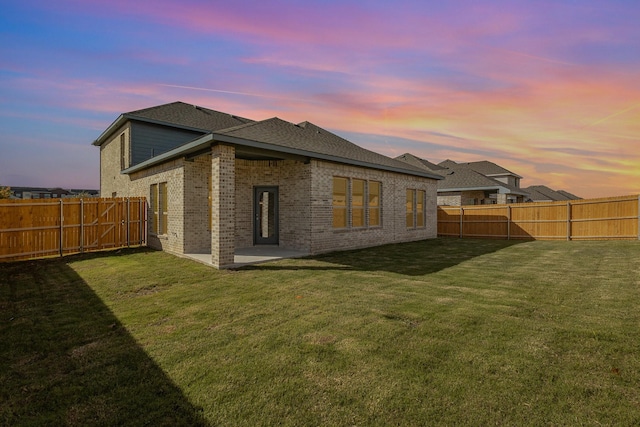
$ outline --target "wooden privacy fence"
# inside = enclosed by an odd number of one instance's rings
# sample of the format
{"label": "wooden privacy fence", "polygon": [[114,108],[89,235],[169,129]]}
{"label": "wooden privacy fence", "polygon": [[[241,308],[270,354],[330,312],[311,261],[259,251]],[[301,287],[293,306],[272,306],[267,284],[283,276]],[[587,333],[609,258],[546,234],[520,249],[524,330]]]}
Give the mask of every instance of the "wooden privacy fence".
{"label": "wooden privacy fence", "polygon": [[572,240],[640,239],[640,195],[618,197],[551,202],[498,205],[438,206],[438,236],[444,236],[511,239]]}
{"label": "wooden privacy fence", "polygon": [[9,261],[92,251],[114,248],[146,245],[146,198],[66,198],[59,199],[0,200],[0,261]]}

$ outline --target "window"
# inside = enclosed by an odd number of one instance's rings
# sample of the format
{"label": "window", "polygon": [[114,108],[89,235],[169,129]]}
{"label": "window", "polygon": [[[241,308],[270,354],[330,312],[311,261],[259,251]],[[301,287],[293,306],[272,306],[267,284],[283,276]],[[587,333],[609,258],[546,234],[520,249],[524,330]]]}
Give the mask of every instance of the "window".
{"label": "window", "polygon": [[365,227],[365,217],[364,219],[365,205],[364,193],[365,181],[358,179],[352,179],[351,206],[351,223],[352,227]]}
{"label": "window", "polygon": [[407,228],[425,228],[425,202],[426,194],[424,190],[406,189],[406,224]]}
{"label": "window", "polygon": [[411,228],[415,227],[414,218],[414,190],[410,189],[406,189],[406,227]]}
{"label": "window", "polygon": [[168,218],[167,187],[167,182],[156,184],[150,185],[150,198],[153,215],[152,229],[153,233],[160,235],[166,235],[167,233]]}
{"label": "window", "polygon": [[120,136],[120,151],[121,157],[120,155],[121,170],[124,170],[126,167],[126,160],[125,139],[125,135],[123,132]]}
{"label": "window", "polygon": [[339,177],[333,177],[333,228],[355,228],[376,227],[381,225],[381,183],[376,181],[367,181],[362,179]]}
{"label": "window", "polygon": [[374,181],[370,181],[368,184],[368,199],[369,221],[369,226],[380,226],[380,182]]}
{"label": "window", "polygon": [[347,179],[340,177],[333,177],[333,228],[347,228]]}
{"label": "window", "polygon": [[416,227],[425,227],[425,221],[424,214],[425,212],[424,208],[425,198],[425,192],[422,190],[416,190]]}

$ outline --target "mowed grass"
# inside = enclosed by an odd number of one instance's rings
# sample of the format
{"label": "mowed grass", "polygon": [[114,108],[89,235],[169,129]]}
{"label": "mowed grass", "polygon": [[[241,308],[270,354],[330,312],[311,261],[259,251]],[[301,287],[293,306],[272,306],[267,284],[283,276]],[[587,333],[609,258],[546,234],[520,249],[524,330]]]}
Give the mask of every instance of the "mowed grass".
{"label": "mowed grass", "polygon": [[640,425],[640,242],[515,242],[480,240],[437,239],[258,265],[234,271],[220,271],[157,251],[135,250],[0,265],[0,423],[4,425],[208,425],[236,426],[379,425]]}

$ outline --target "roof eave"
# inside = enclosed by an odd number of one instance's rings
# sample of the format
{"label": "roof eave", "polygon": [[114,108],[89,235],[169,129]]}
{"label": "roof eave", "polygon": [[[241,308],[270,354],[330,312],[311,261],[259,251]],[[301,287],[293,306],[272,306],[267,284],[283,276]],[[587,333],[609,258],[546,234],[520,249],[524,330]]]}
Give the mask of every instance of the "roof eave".
{"label": "roof eave", "polygon": [[495,177],[508,176],[512,176],[518,178],[523,179],[523,177],[519,175],[512,172],[506,172],[502,173],[486,174],[483,174],[488,177]]}
{"label": "roof eave", "polygon": [[468,191],[496,190],[501,194],[507,194],[527,196],[530,194],[522,191],[518,191],[504,187],[505,186],[496,185],[494,186],[488,186],[466,187],[444,188],[440,188],[436,191],[441,192]]}
{"label": "roof eave", "polygon": [[466,191],[478,191],[491,190],[495,190],[499,191],[502,187],[496,186],[484,186],[480,187],[469,187],[447,188],[441,188],[437,189],[437,192],[445,192]]}
{"label": "roof eave", "polygon": [[125,114],[121,114],[106,130],[102,132],[102,133],[97,139],[93,141],[92,145],[97,146],[101,146],[111,134],[115,132],[115,130],[122,126],[126,121],[127,119]]}

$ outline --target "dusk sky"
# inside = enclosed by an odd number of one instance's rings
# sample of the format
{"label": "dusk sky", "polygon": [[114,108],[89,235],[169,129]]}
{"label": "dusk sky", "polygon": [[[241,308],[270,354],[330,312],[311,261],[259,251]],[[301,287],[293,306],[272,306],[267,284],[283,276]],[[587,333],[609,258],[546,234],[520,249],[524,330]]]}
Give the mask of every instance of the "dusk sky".
{"label": "dusk sky", "polygon": [[460,162],[490,160],[524,177],[521,187],[542,184],[587,198],[640,193],[640,0],[516,1],[351,1],[347,0],[265,1],[184,1],[0,0],[0,185],[99,189],[99,148],[90,145],[121,113],[178,100],[257,120],[275,116],[296,123],[307,120],[374,151],[393,157],[408,152],[436,163],[448,159]]}

